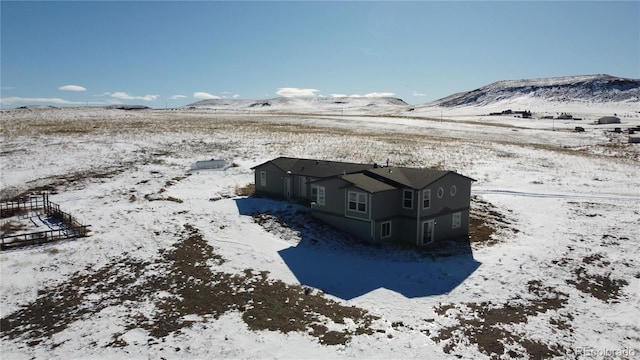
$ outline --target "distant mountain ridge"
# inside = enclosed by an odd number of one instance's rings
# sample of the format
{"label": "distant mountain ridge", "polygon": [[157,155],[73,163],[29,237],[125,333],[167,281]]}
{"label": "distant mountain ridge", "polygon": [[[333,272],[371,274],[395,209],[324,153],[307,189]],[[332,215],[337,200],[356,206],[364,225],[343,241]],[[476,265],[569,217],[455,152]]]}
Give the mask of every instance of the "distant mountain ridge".
{"label": "distant mountain ridge", "polygon": [[440,107],[450,108],[459,107],[472,107],[497,106],[505,101],[514,104],[526,104],[533,107],[535,103],[568,104],[617,104],[624,103],[627,107],[640,102],[640,79],[623,78],[602,74],[598,75],[571,76],[531,79],[498,81],[474,90],[454,94],[438,100],[417,105],[410,105],[401,99],[393,97],[320,97],[303,98],[283,97],[268,99],[208,99],[185,105],[182,109],[201,109],[239,111],[261,111],[315,113],[353,113],[357,112],[386,114]]}
{"label": "distant mountain ridge", "polygon": [[253,99],[207,99],[186,105],[182,108],[191,109],[214,109],[245,110],[268,110],[305,109],[350,109],[383,108],[407,107],[409,105],[401,99],[392,97],[328,97],[306,98],[279,97],[277,98],[257,100]]}
{"label": "distant mountain ridge", "polygon": [[470,106],[484,106],[506,100],[515,99],[521,97],[529,97],[554,102],[589,102],[596,103],[619,102],[640,102],[640,79],[621,78],[603,74],[599,75],[571,76],[521,80],[509,80],[499,81],[471,91],[454,94],[424,105],[447,107]]}

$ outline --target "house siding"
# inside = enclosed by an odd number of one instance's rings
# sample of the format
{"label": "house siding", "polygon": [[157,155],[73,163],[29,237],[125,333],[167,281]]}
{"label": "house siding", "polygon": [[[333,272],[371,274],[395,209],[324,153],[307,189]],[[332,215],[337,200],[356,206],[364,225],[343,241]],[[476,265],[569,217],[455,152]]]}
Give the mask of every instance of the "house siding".
{"label": "house siding", "polygon": [[[372,239],[375,242],[400,242],[415,243],[415,218],[411,219],[411,218],[397,216],[395,217],[391,217],[380,219],[372,220],[374,227],[374,235]],[[382,224],[387,221],[391,223],[391,236],[382,239]]]}
{"label": "house siding", "polygon": [[315,185],[325,187],[325,205],[316,205],[314,208],[325,212],[344,216],[345,202],[345,192],[341,187],[345,185],[344,181],[337,178],[332,178],[316,182]]}
{"label": "house siding", "polygon": [[[444,241],[459,238],[468,237],[469,233],[469,212],[471,185],[471,179],[465,177],[454,173],[450,173],[442,178],[431,184],[426,189],[431,189],[431,196],[430,207],[427,209],[422,209],[422,202],[420,202],[420,211],[419,224],[414,242],[419,244],[422,236],[422,222],[429,220],[434,220],[434,229],[433,242]],[[460,227],[455,229],[452,228],[452,221],[453,213],[461,212]],[[455,194],[451,196],[451,187],[455,185]],[[438,197],[440,188],[442,188],[442,197]]]}
{"label": "house siding", "polygon": [[[431,190],[431,205],[429,209],[422,210],[422,215],[429,214],[436,214],[440,213],[446,208],[460,208],[469,206],[471,183],[469,179],[454,173],[450,173],[442,178],[431,184],[426,188]],[[439,199],[438,194],[439,187],[443,189],[443,196]],[[456,190],[455,195],[451,195],[451,187],[454,186]]]}
{"label": "house siding", "polygon": [[331,213],[312,208],[312,216],[327,224],[332,226],[361,239],[367,241],[373,241],[371,234],[371,222],[368,221],[345,217],[341,214]]}
{"label": "house siding", "polygon": [[[311,179],[307,177],[293,174],[288,174],[271,163],[265,163],[255,168],[254,175],[256,194],[261,195],[286,198],[288,194],[285,194],[285,182],[288,177],[290,180],[290,190],[289,197],[292,198],[310,199],[311,195],[311,187],[309,183]],[[266,178],[267,182],[265,187],[261,185],[260,171],[265,171],[267,176]]]}
{"label": "house siding", "polygon": [[402,205],[402,190],[389,190],[391,191],[386,191],[372,194],[373,201],[374,205],[371,210],[373,219],[383,219],[396,216],[401,213]]}
{"label": "house siding", "polygon": [[[316,185],[325,187],[325,196],[326,200],[324,206],[316,204],[312,205],[312,215],[320,220],[366,241],[373,241],[370,218],[371,206],[371,195],[359,189],[352,187],[346,187],[349,183],[336,177],[315,182]],[[367,211],[363,213],[348,210],[348,191],[355,191],[363,193],[367,196]]]}
{"label": "house siding", "polygon": [[[285,197],[284,190],[284,179],[287,174],[271,163],[265,163],[260,166],[255,168],[255,192],[259,195],[267,195],[281,197]],[[266,171],[266,185],[262,187],[260,176],[261,171]]]}

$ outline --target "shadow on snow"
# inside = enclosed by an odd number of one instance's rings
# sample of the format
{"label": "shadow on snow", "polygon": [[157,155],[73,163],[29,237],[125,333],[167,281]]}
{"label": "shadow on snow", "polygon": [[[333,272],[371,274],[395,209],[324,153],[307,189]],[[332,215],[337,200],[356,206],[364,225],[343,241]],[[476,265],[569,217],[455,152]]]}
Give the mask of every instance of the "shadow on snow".
{"label": "shadow on snow", "polygon": [[322,224],[309,215],[309,209],[301,206],[273,200],[250,197],[235,199],[240,215],[257,216],[261,214],[267,214],[285,226],[298,233],[300,239],[297,245],[278,251],[280,256],[301,284],[318,289],[337,297],[347,300],[355,298],[381,288],[396,292],[408,298],[415,298],[448,293],[458,286],[478,268],[480,263],[474,259],[469,242],[452,242],[431,250],[406,248],[391,244],[381,244],[369,245],[329,226]]}

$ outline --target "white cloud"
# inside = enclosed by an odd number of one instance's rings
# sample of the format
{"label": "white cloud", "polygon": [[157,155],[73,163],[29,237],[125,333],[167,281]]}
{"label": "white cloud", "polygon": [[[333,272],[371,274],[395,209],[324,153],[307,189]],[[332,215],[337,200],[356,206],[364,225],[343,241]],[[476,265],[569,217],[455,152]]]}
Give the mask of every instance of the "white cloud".
{"label": "white cloud", "polygon": [[369,93],[362,96],[362,97],[369,98],[387,97],[391,97],[395,95],[394,93],[386,92],[377,93],[379,92],[372,92],[374,93]]}
{"label": "white cloud", "polygon": [[169,98],[171,100],[177,100],[185,98],[187,98],[187,96],[183,95],[174,95]]}
{"label": "white cloud", "polygon": [[413,96],[418,97],[423,97],[427,96],[426,94],[415,91],[413,91]]}
{"label": "white cloud", "polygon": [[353,98],[373,98],[386,97],[390,97],[395,96],[395,94],[390,92],[372,92],[374,93],[363,94],[365,95],[355,94],[350,95],[340,94],[332,94],[329,96],[336,98],[350,97]]}
{"label": "white cloud", "polygon": [[19,103],[46,103],[64,105],[83,105],[90,104],[94,105],[99,104],[104,104],[101,102],[91,102],[75,101],[71,101],[60,98],[34,98],[12,97],[6,98],[0,98],[0,104],[7,105]]}
{"label": "white cloud", "polygon": [[58,88],[59,90],[68,91],[82,92],[87,90],[86,88],[78,85],[66,85]]}
{"label": "white cloud", "polygon": [[114,93],[110,93],[111,97],[123,100],[135,100],[154,101],[158,99],[159,95],[154,95],[134,96],[130,95],[125,92],[116,92]]}
{"label": "white cloud", "polygon": [[320,91],[316,89],[311,89],[289,88],[279,88],[277,92],[275,93],[277,94],[284,97],[311,97],[316,96],[316,93]]}
{"label": "white cloud", "polygon": [[221,94],[222,94],[222,98],[230,98],[235,99],[240,98],[240,95],[238,94],[233,94],[232,92],[228,91],[222,91]]}
{"label": "white cloud", "polygon": [[194,98],[201,99],[220,99],[220,97],[206,92],[194,92],[193,95]]}

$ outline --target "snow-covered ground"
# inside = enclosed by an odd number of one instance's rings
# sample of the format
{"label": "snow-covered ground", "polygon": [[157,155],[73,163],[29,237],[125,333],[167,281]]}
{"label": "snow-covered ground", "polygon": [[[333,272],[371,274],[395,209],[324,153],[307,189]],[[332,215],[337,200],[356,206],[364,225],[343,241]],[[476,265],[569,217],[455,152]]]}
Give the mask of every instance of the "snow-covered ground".
{"label": "snow-covered ground", "polygon": [[[186,111],[79,109],[4,110],[0,114],[2,128],[0,190],[3,198],[48,186],[51,200],[92,227],[91,237],[0,253],[0,306],[3,358],[455,358],[523,357],[632,358],[640,357],[640,265],[638,227],[640,223],[640,145],[627,143],[627,135],[613,133],[610,126],[595,126],[592,120],[615,109],[575,105],[570,111],[585,115],[582,121],[537,120],[481,116],[492,109],[418,110],[393,115],[357,114],[300,115],[269,113],[242,114],[209,110]],[[307,222],[302,206],[234,195],[238,189],[253,182],[252,166],[281,155],[351,161],[414,166],[443,166],[478,180],[472,187],[479,202],[486,203],[509,224],[495,233],[492,246],[474,242],[472,254],[439,257],[422,256],[411,249],[360,245],[321,225]],[[278,331],[254,323],[249,311],[276,298],[278,313],[284,313],[296,303],[318,299],[364,310],[371,318],[352,316],[341,322],[317,304],[307,310],[317,315],[305,331]],[[206,302],[219,304],[229,289],[204,296],[204,304],[187,308],[183,283],[198,290],[209,273],[216,277],[247,276],[233,292],[256,292],[255,302],[210,311]],[[226,158],[235,165],[223,171],[191,169],[196,160]],[[202,248],[183,263],[178,253],[188,237]],[[315,288],[294,300],[276,284],[278,280],[295,291],[298,284]],[[622,109],[622,128],[640,125],[637,111]],[[173,301],[186,306],[172,313],[162,307]],[[324,331],[349,338],[333,345]],[[265,284],[258,280],[261,271],[268,272]],[[585,133],[573,133],[574,126],[584,126]],[[538,110],[556,114],[556,108]],[[177,321],[159,320],[164,315]]]}

